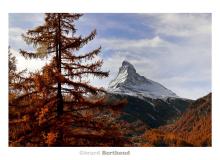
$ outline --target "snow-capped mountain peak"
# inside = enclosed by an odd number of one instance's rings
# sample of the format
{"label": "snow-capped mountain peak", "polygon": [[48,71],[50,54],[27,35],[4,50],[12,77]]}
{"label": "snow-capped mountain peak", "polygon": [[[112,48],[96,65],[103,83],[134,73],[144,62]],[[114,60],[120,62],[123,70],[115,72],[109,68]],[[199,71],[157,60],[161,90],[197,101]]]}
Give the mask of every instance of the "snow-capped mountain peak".
{"label": "snow-capped mountain peak", "polygon": [[125,69],[125,70],[129,70],[131,72],[136,72],[136,71],[133,65],[127,61],[123,61],[122,64],[122,66],[121,66],[119,71]]}
{"label": "snow-capped mountain peak", "polygon": [[178,97],[177,95],[162,85],[158,83],[146,78],[143,76],[139,75],[133,65],[127,61],[123,61],[118,73],[115,79],[110,82],[108,89],[109,92],[117,93],[122,94],[126,94],[136,96],[140,96],[154,98],[159,98],[174,97]]}

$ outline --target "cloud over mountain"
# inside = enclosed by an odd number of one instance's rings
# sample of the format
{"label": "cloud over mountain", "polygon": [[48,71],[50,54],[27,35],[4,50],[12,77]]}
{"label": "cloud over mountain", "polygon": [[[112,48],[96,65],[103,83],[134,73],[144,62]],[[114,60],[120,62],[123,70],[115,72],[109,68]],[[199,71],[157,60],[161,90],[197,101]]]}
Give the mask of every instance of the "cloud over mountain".
{"label": "cloud over mountain", "polygon": [[[102,45],[102,57],[104,60],[104,69],[109,70],[110,68],[110,77],[103,80],[95,80],[91,79],[91,82],[97,85],[106,87],[107,85],[116,75],[121,62],[125,59],[132,63],[142,76],[143,75],[160,82],[182,97],[191,98],[195,99],[210,92],[211,88],[211,14],[190,14],[85,14],[76,25],[80,34],[85,35],[91,31],[91,29],[96,28],[98,34],[96,39],[90,44],[88,48],[83,48],[83,52]],[[21,40],[20,35],[23,31],[34,27],[42,22],[43,18],[42,14],[9,14],[9,43],[14,50],[18,50],[20,48],[30,48]]]}

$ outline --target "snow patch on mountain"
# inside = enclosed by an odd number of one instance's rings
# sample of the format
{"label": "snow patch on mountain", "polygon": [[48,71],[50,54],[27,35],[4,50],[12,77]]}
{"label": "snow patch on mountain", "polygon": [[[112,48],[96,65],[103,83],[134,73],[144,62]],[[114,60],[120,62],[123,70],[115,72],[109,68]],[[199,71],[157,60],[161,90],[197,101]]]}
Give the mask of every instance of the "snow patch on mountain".
{"label": "snow patch on mountain", "polygon": [[115,79],[111,81],[107,90],[112,93],[125,94],[133,96],[143,97],[147,97],[155,99],[162,98],[173,97],[177,98],[178,96],[173,92],[157,82],[153,81],[142,76],[137,73],[136,70],[132,64],[131,64],[127,61],[123,61],[118,73],[118,74]]}

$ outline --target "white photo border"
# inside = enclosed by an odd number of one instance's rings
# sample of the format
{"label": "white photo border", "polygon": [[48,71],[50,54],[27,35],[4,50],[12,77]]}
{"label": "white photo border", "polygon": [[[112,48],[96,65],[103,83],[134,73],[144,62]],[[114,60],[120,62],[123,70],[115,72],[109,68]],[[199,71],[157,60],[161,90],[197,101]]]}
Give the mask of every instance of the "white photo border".
{"label": "white photo border", "polygon": [[[125,0],[46,0],[42,1],[36,0],[19,0],[15,1],[9,0],[8,1],[4,0],[1,5],[0,9],[1,23],[0,37],[1,57],[0,82],[1,86],[0,91],[1,102],[0,107],[0,122],[1,126],[0,133],[0,159],[9,160],[21,159],[24,160],[99,160],[107,159],[128,160],[174,160],[213,160],[219,158],[218,153],[220,149],[220,115],[220,89],[220,71],[220,43],[220,8],[218,8],[217,0],[210,1],[208,0],[201,1],[193,0],[186,0],[182,1],[176,0]],[[45,12],[68,12],[91,13],[212,13],[212,90],[213,94],[212,109],[212,124],[213,128],[212,137],[212,147],[197,147],[193,148],[189,147],[146,147],[82,147],[13,147],[8,147],[8,74],[7,76],[8,68],[8,13],[43,13]],[[80,151],[130,151],[130,156],[125,156],[80,155]]]}

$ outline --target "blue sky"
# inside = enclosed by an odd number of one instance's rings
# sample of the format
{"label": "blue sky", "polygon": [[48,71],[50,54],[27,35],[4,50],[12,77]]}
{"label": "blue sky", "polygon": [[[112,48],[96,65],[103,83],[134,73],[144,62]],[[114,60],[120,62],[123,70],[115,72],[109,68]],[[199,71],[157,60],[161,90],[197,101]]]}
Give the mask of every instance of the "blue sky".
{"label": "blue sky", "polygon": [[[211,14],[151,14],[109,14],[85,14],[76,23],[77,33],[85,36],[95,28],[97,31],[97,37],[86,47],[81,49],[83,51],[90,50],[102,45],[102,52],[99,58],[104,59],[103,70],[110,70],[110,77],[100,80],[91,78],[91,83],[100,86],[107,87],[108,83],[116,76],[119,68],[123,60],[127,60],[134,65],[138,73],[148,78],[158,82],[170,89],[178,95],[182,97],[195,99],[205,95],[211,91]],[[33,49],[23,42],[20,35],[27,30],[43,23],[44,14],[27,14],[15,13],[9,15],[9,45],[11,46],[13,53],[17,56],[19,69],[27,68],[32,71],[39,68],[44,65],[45,61],[38,60],[32,61],[26,61],[16,53],[20,48],[25,49]]]}

